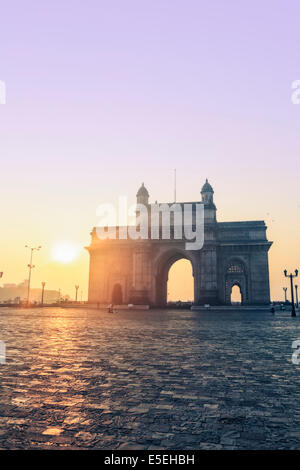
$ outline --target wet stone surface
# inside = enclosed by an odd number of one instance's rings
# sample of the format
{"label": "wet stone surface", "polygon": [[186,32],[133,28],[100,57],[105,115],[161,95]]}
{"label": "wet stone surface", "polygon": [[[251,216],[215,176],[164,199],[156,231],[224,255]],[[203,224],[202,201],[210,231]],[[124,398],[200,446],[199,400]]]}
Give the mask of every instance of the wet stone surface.
{"label": "wet stone surface", "polygon": [[79,309],[50,309],[16,310],[3,307],[0,311],[0,340],[5,341],[7,349],[7,364],[0,364],[0,449],[79,449],[300,449],[300,367],[291,362],[293,340],[300,339],[300,318],[292,319],[287,311],[272,317],[270,313],[252,312],[243,313],[172,311],[121,311],[113,315],[103,311]]}

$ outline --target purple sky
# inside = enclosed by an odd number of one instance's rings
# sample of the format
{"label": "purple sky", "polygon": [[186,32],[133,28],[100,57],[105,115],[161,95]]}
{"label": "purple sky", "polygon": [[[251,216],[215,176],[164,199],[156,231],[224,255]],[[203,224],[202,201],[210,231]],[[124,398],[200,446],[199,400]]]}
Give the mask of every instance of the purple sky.
{"label": "purple sky", "polygon": [[[271,266],[274,292],[281,292],[281,278],[277,274],[285,262],[290,270],[299,265],[298,244],[300,233],[299,169],[300,133],[300,106],[291,105],[291,82],[300,78],[299,46],[300,42],[300,5],[298,1],[175,1],[127,1],[11,1],[1,5],[0,54],[0,77],[7,85],[7,105],[0,105],[0,138],[2,223],[1,234],[3,250],[1,257],[7,282],[22,280],[26,275],[24,243],[50,244],[61,238],[87,244],[91,227],[96,223],[95,211],[98,203],[110,201],[120,194],[127,194],[132,200],[140,183],[144,180],[152,198],[163,201],[172,199],[172,168],[177,167],[179,200],[197,200],[204,180],[208,176],[214,187],[219,220],[266,219],[269,226],[269,237],[276,241],[271,254]],[[87,255],[83,254],[78,272],[82,283],[86,283]],[[72,289],[61,274],[65,290]],[[46,248],[40,262],[47,264]]]}

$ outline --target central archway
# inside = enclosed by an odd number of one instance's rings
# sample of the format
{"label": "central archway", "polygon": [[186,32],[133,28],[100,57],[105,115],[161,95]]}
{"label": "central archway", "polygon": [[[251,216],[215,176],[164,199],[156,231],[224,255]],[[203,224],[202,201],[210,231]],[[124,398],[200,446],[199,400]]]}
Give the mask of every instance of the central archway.
{"label": "central archway", "polygon": [[193,258],[186,253],[185,250],[174,250],[164,253],[158,260],[156,266],[156,284],[155,288],[156,294],[156,305],[163,307],[167,306],[168,294],[168,285],[169,273],[171,268],[177,261],[182,260],[187,260],[192,268],[193,283],[192,296],[191,301],[194,302],[195,296],[195,289],[194,266],[194,262]]}
{"label": "central archway", "polygon": [[194,296],[194,286],[193,273],[192,266],[190,261],[186,259],[180,259],[171,265],[168,275],[167,288],[167,302],[193,302]]}

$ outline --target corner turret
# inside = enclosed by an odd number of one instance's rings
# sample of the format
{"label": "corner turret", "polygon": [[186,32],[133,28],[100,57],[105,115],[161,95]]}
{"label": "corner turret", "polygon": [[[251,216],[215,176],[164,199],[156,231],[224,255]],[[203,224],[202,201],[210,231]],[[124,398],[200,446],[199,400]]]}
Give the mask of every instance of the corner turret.
{"label": "corner turret", "polygon": [[214,203],[214,191],[211,185],[208,181],[208,179],[206,179],[206,181],[201,190],[202,201],[204,205],[205,213],[205,218],[206,222],[216,222],[216,207]]}
{"label": "corner turret", "polygon": [[137,204],[142,204],[146,206],[148,205],[149,198],[149,194],[146,188],[145,187],[143,182],[142,184],[138,191],[136,195],[137,199]]}

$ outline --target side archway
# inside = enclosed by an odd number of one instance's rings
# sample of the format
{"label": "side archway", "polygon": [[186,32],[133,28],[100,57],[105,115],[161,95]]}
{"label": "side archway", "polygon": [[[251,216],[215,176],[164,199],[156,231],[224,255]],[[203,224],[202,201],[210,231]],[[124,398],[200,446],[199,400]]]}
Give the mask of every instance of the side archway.
{"label": "side archway", "polygon": [[244,262],[238,259],[232,259],[228,264],[226,268],[225,277],[225,301],[228,306],[232,304],[231,298],[232,290],[235,286],[239,287],[241,295],[241,304],[247,304],[249,296],[248,295],[248,278],[246,268]]}
{"label": "side archway", "polygon": [[241,305],[243,302],[242,292],[240,287],[237,283],[232,287],[231,292],[231,305]]}
{"label": "side archway", "polygon": [[123,302],[123,295],[122,288],[121,284],[118,283],[114,285],[112,293],[112,300],[111,298],[112,304],[118,305],[121,305]]}

